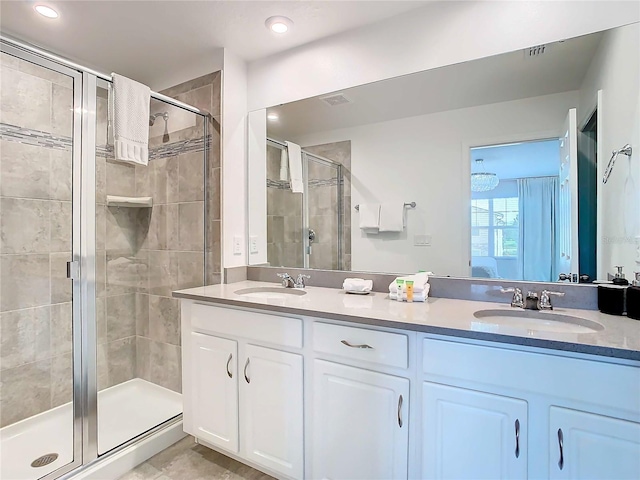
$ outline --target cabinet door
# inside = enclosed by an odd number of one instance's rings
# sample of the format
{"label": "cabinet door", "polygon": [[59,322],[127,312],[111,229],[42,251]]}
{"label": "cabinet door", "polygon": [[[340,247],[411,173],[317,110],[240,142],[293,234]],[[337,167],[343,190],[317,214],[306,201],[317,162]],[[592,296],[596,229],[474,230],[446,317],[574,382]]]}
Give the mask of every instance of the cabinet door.
{"label": "cabinet door", "polygon": [[237,342],[230,340],[191,332],[192,350],[191,363],[193,392],[191,402],[195,432],[190,432],[207,442],[226,449],[234,453],[238,453],[238,391],[237,368]]}
{"label": "cabinet door", "polygon": [[598,479],[607,480],[640,479],[640,424],[585,412],[556,407],[550,407],[550,479]]}
{"label": "cabinet door", "polygon": [[406,479],[408,474],[408,442],[409,380],[362,369],[349,367],[316,359],[314,363],[312,478],[337,480],[342,479]]}
{"label": "cabinet door", "polygon": [[242,455],[249,460],[292,478],[302,478],[304,457],[303,452],[303,360],[301,355],[250,345],[245,348],[246,358],[243,358],[240,388],[240,401],[241,447]]}
{"label": "cabinet door", "polygon": [[492,479],[527,479],[527,401],[460,388],[425,382],[423,388],[422,433],[423,431],[422,478],[435,479]]}

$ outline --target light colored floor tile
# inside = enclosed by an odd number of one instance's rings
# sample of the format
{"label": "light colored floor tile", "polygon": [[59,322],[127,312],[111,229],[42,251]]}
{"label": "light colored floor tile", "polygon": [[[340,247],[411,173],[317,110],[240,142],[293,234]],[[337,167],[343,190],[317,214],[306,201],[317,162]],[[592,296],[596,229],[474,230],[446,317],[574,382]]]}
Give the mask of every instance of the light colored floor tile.
{"label": "light colored floor tile", "polygon": [[272,477],[201,445],[196,444],[193,437],[189,436],[171,446],[153,457],[133,470],[124,475],[120,480],[266,480],[271,480]]}

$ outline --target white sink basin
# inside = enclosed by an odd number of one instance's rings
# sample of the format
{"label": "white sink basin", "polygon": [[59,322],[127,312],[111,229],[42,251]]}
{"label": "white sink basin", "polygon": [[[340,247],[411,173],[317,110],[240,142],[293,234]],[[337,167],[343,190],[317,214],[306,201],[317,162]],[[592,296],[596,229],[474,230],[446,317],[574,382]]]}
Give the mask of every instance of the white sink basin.
{"label": "white sink basin", "polygon": [[565,333],[592,333],[603,330],[604,326],[597,322],[579,317],[551,312],[545,311],[525,310],[489,309],[474,312],[475,317],[486,322],[501,323],[509,322],[510,326],[532,330]]}
{"label": "white sink basin", "polygon": [[236,294],[253,298],[272,299],[283,299],[292,296],[301,296],[306,295],[306,291],[300,289],[296,289],[280,287],[255,287],[253,288],[247,288],[238,290],[234,292]]}

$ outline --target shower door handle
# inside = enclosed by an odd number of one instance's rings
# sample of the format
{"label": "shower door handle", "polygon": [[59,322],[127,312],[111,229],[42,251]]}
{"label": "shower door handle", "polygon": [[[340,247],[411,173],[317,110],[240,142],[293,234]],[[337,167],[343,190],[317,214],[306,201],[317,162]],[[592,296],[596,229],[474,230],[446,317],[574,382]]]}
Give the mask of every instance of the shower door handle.
{"label": "shower door handle", "polygon": [[76,280],[79,279],[79,262],[75,261],[69,261],[71,262],[67,262],[67,272],[66,274],[68,279]]}

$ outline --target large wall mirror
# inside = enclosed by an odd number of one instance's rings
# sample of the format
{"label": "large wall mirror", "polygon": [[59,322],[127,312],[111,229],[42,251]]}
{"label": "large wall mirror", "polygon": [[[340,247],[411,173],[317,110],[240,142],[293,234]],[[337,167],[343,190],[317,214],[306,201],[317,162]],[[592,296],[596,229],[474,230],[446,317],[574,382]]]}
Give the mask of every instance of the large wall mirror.
{"label": "large wall mirror", "polygon": [[[628,275],[640,269],[640,28],[638,23],[607,31],[355,87],[254,112],[249,114],[249,264],[379,272],[414,272],[428,269],[438,275],[536,281],[590,281],[606,279],[616,265],[623,265]],[[614,150],[619,152],[606,183],[602,180]]]}

